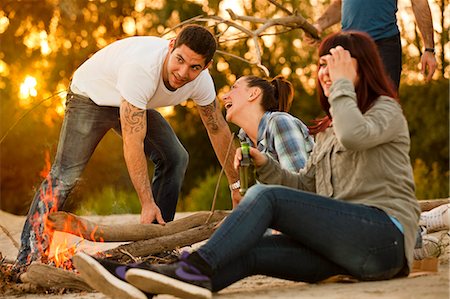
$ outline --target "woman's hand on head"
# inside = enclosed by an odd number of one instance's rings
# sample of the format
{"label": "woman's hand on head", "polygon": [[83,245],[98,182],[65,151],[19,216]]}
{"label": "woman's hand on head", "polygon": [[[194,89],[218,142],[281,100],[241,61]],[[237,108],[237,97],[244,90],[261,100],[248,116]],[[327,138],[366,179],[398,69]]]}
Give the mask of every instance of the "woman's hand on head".
{"label": "woman's hand on head", "polygon": [[331,81],[334,82],[337,80],[345,78],[351,81],[356,84],[357,80],[357,62],[355,58],[352,58],[350,52],[341,46],[336,46],[338,47],[330,49],[330,53],[323,58],[326,60]]}

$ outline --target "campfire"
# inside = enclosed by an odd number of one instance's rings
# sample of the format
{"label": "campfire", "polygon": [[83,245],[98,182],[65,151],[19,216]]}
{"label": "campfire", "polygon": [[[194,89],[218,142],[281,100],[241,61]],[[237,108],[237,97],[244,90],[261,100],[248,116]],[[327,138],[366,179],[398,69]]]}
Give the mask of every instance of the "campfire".
{"label": "campfire", "polygon": [[[50,174],[51,167],[49,151],[45,151],[45,166],[39,174],[48,181],[48,186],[46,190],[42,190],[39,196],[41,200],[36,213],[32,217],[32,236],[35,240],[32,244],[31,252],[28,258],[30,262],[35,257],[40,257],[41,262],[60,268],[67,270],[74,270],[71,259],[77,251],[77,247],[87,239],[83,234],[85,227],[82,227],[83,222],[75,221],[73,217],[67,217],[65,222],[55,227],[54,222],[48,217],[52,214],[58,212],[58,191],[53,189],[52,178]],[[95,242],[104,242],[103,238],[95,238],[98,226],[92,228],[88,240]],[[75,234],[79,238],[73,238]]]}

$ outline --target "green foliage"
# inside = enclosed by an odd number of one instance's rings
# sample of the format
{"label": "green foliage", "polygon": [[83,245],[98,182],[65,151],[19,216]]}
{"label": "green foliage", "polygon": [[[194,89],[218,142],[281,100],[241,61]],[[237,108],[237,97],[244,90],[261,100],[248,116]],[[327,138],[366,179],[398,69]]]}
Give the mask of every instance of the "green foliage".
{"label": "green foliage", "polygon": [[449,171],[441,168],[437,162],[432,163],[431,169],[420,159],[416,159],[414,163],[414,178],[416,185],[416,195],[418,199],[430,199],[445,198],[449,196]]}
{"label": "green foliage", "polygon": [[[135,1],[122,1],[57,0],[53,1],[6,1],[0,8],[0,17],[6,16],[10,23],[5,27],[1,27],[0,42],[0,129],[1,137],[28,108],[20,104],[18,95],[25,76],[30,75],[37,79],[37,97],[29,97],[30,107],[68,84],[73,71],[92,54],[112,41],[132,35],[160,35],[168,29],[188,19],[201,14],[217,15],[225,1],[219,0],[199,1],[173,0],[145,1],[146,6],[138,9]],[[26,213],[34,192],[42,180],[40,173],[44,166],[45,153],[49,152],[52,161],[55,154],[62,117],[54,111],[58,103],[57,97],[32,110],[10,133],[0,147],[0,208],[13,213]],[[448,178],[445,172],[448,168],[448,81],[442,80],[425,85],[403,86],[401,91],[403,106],[410,125],[412,145],[411,150],[412,161],[419,159],[424,163],[415,171],[424,174],[417,177],[418,196],[427,196],[421,190],[435,190],[425,178],[431,177]],[[121,139],[109,132],[99,145],[85,170],[79,183],[69,197],[65,206],[65,210],[92,209],[99,213],[106,213],[114,205],[123,206],[133,212],[139,211],[133,207],[139,202],[130,203],[136,195],[129,178],[123,157]],[[297,29],[278,35],[267,36],[260,44],[263,50],[262,63],[268,67],[272,76],[283,74],[294,84],[295,98],[291,113],[307,123],[322,114],[314,92],[316,48],[303,44],[303,30]],[[174,115],[168,119],[179,138],[190,154],[190,161],[182,189],[179,208],[209,210],[218,173],[214,171],[219,165],[197,110],[185,106],[176,106]],[[226,55],[216,54],[211,71],[219,95],[227,90],[237,77],[247,74],[263,75],[260,69]],[[310,1],[290,0],[277,1],[290,10],[296,10],[312,23],[331,1],[315,1],[314,7]],[[265,18],[283,17],[283,13],[277,12],[274,5],[265,0],[237,1],[246,15]],[[252,43],[244,39],[219,43],[219,49],[253,61]],[[232,207],[225,177],[223,177],[219,193],[221,208]],[[417,69],[418,58],[404,60],[404,70]],[[48,45],[52,52],[42,55],[41,39],[44,32],[47,36]],[[134,32],[126,32],[126,20],[136,25]],[[448,186],[432,194],[448,194]],[[438,52],[444,54],[443,45],[437,45]],[[252,31],[257,27],[244,22]],[[237,127],[230,124],[231,130],[235,132]],[[218,34],[220,28],[212,28]],[[441,35],[448,31],[448,25]],[[405,49],[411,44],[404,43]],[[284,30],[277,26],[276,31]]]}
{"label": "green foliage", "polygon": [[99,215],[122,214],[139,214],[141,210],[139,200],[135,192],[132,190],[128,192],[120,189],[117,189],[113,186],[109,185],[104,187],[98,191],[87,193],[87,195],[75,212],[78,215]]}
{"label": "green foliage", "polygon": [[[218,178],[220,173],[210,168],[205,177],[198,183],[197,187],[194,187],[186,198],[184,198],[182,202],[179,203],[178,210],[189,211],[209,210],[211,209]],[[228,187],[228,183],[226,177],[222,176],[218,189],[216,202],[215,206],[215,210],[227,210],[232,208],[231,198],[230,191]]]}
{"label": "green foliage", "polygon": [[414,173],[416,185],[416,194],[418,198],[423,199],[440,198],[449,196],[449,183],[448,185],[449,174],[448,170],[449,160],[449,80],[442,79],[426,84],[407,86],[403,85],[400,90],[402,106],[409,125],[411,140],[411,161],[414,161]]}
{"label": "green foliage", "polygon": [[405,115],[408,121],[411,138],[411,154],[412,160],[419,158],[429,166],[434,162],[438,162],[441,166],[449,165],[449,80],[441,79],[425,84],[406,86],[402,85],[400,90],[401,102]]}

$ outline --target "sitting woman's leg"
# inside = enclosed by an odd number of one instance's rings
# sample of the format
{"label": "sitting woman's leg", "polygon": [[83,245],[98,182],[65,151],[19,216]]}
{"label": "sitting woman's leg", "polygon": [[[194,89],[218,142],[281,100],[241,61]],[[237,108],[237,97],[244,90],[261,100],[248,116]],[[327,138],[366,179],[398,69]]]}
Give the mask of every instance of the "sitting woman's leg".
{"label": "sitting woman's leg", "polygon": [[[393,277],[405,266],[403,235],[386,213],[376,208],[323,197],[314,194],[279,186],[256,185],[250,189],[244,199],[204,246],[197,251],[217,276],[220,269],[230,267],[230,263],[238,261],[252,252],[265,252],[256,250],[266,229],[273,228],[287,236],[302,249],[298,252],[292,249],[290,260],[303,259],[299,255],[305,253],[305,249],[323,257],[341,268],[347,273],[363,280],[386,279]],[[248,275],[271,271],[286,273],[286,264],[275,263],[275,268],[278,264],[280,269],[270,269],[263,264],[255,263],[254,269],[247,270]],[[295,280],[310,281],[299,269],[292,269]],[[280,248],[274,244],[272,251],[276,253]],[[312,263],[307,266],[312,268],[322,266]],[[325,278],[326,274],[321,274],[319,280]],[[329,276],[336,274],[333,269]],[[265,254],[271,251],[266,250]]]}

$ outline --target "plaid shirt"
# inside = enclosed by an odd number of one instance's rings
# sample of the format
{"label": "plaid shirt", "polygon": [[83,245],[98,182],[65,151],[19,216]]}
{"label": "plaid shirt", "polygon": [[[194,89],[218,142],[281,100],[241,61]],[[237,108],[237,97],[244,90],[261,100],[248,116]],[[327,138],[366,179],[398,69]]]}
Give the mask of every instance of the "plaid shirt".
{"label": "plaid shirt", "polygon": [[[297,118],[285,112],[265,112],[258,126],[257,149],[262,152],[267,153],[274,159],[279,162],[282,168],[292,171],[297,172],[306,165],[306,162],[313,148],[314,144],[313,138],[309,134],[307,127],[304,123]],[[242,129],[239,132],[238,137],[242,140],[246,139],[251,146],[255,146]]]}

